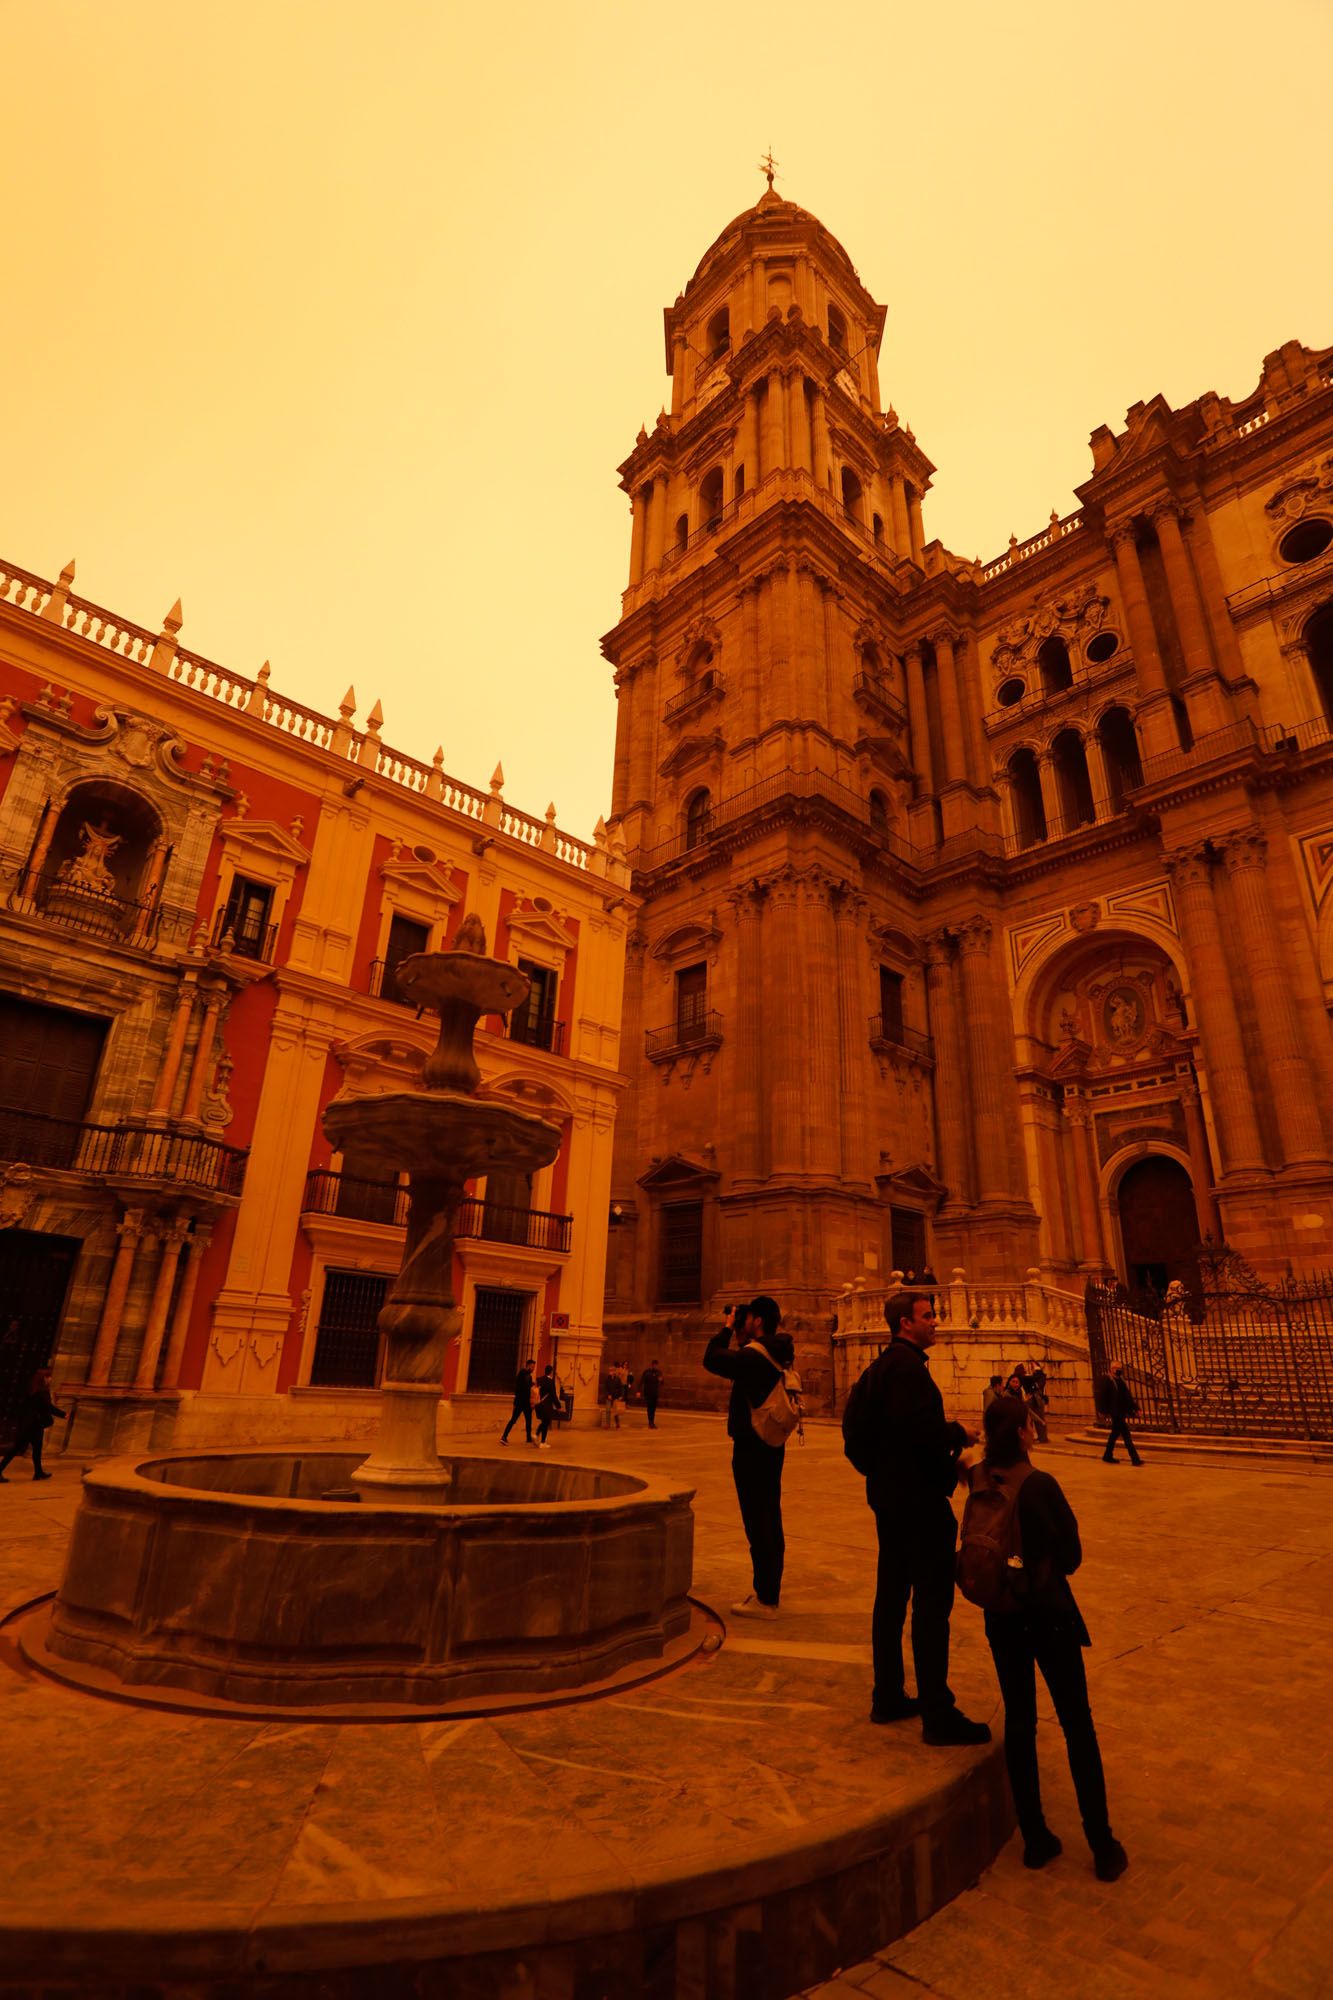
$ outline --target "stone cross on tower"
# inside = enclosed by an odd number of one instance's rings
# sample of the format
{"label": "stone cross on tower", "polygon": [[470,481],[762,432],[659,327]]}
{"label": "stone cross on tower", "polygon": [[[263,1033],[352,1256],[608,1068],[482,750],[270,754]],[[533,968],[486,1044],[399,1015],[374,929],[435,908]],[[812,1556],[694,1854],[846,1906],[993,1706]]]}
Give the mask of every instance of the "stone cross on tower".
{"label": "stone cross on tower", "polygon": [[778,164],[772,154],[771,144],[766,154],[758,164],[759,170],[765,174],[769,191],[772,191]]}

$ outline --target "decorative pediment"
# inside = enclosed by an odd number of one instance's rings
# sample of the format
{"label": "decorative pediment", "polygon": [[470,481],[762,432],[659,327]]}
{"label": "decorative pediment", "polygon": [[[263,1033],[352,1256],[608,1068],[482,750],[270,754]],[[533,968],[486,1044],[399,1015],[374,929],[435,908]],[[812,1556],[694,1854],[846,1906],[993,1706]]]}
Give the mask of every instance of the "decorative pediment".
{"label": "decorative pediment", "polygon": [[508,923],[511,944],[544,960],[562,961],[565,956],[576,948],[577,938],[565,919],[552,908],[539,909],[532,901],[524,899],[509,912]]}
{"label": "decorative pediment", "polygon": [[1280,528],[1299,520],[1312,509],[1333,507],[1333,454],[1307,465],[1277,488],[1265,504],[1265,512],[1275,527]]}
{"label": "decorative pediment", "polygon": [[918,1163],[901,1169],[891,1170],[874,1176],[882,1197],[894,1204],[904,1201],[910,1206],[934,1209],[949,1190],[924,1163]]}
{"label": "decorative pediment", "polygon": [[435,1040],[423,1029],[418,1039],[406,1031],[388,1035],[378,1033],[331,1044],[331,1052],[344,1073],[345,1081],[338,1095],[342,1097],[360,1097],[420,1086],[422,1068]]}
{"label": "decorative pediment", "polygon": [[670,978],[673,968],[681,964],[695,962],[704,957],[710,966],[716,963],[723,933],[717,923],[715,913],[710,911],[707,918],[684,923],[664,934],[650,949],[649,955],[664,966],[666,978]]}
{"label": "decorative pediment", "polygon": [[548,1081],[514,1071],[498,1079],[484,1081],[477,1094],[482,1098],[502,1099],[519,1104],[524,1108],[556,1121],[574,1116],[574,1105],[568,1097]]}
{"label": "decorative pediment", "polygon": [[672,1154],[652,1165],[646,1173],[638,1178],[637,1184],[646,1191],[657,1193],[683,1190],[693,1186],[701,1191],[705,1184],[712,1183],[720,1179],[719,1172],[703,1163],[680,1154]]}
{"label": "decorative pediment", "polygon": [[659,774],[665,777],[678,777],[695,766],[705,763],[724,749],[724,742],[719,730],[706,735],[689,735],[682,738],[675,748],[658,766]]}
{"label": "decorative pediment", "polygon": [[403,856],[397,841],[379,870],[393,903],[406,903],[428,908],[437,919],[462,900],[462,892],[454,885],[449,872],[437,863],[423,861],[411,855]]}
{"label": "decorative pediment", "polygon": [[1174,413],[1164,397],[1159,394],[1146,403],[1137,403],[1126,413],[1126,429],[1118,442],[1117,458],[1122,465],[1132,459],[1146,457],[1171,444]]}
{"label": "decorative pediment", "polygon": [[261,863],[261,873],[274,874],[290,879],[296,870],[309,865],[310,853],[299,836],[303,829],[303,820],[294,818],[288,831],[272,820],[252,820],[239,812],[236,816],[218,821],[217,837],[240,869],[242,863]]}
{"label": "decorative pediment", "polygon": [[[702,614],[687,625],[676,655],[676,664],[682,672],[695,665],[714,663],[721,649],[722,637],[720,628],[712,618]],[[706,661],[699,657],[706,653]]]}

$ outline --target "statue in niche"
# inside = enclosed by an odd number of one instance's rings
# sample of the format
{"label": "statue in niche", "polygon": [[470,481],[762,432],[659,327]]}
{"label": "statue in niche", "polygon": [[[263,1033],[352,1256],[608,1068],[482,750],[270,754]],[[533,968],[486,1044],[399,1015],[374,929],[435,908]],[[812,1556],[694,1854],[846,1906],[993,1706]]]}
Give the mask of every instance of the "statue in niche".
{"label": "statue in niche", "polygon": [[1118,1047],[1127,1047],[1141,1039],[1144,1026],[1144,1012],[1142,999],[1132,988],[1120,987],[1113,990],[1106,1001],[1105,1018],[1108,1039]]}
{"label": "statue in niche", "polygon": [[80,853],[63,862],[58,872],[58,879],[67,885],[106,895],[114,895],[118,887],[108,864],[109,858],[122,843],[122,836],[112,832],[106,821],[102,820],[96,827],[85,821],[79,833],[83,844]]}

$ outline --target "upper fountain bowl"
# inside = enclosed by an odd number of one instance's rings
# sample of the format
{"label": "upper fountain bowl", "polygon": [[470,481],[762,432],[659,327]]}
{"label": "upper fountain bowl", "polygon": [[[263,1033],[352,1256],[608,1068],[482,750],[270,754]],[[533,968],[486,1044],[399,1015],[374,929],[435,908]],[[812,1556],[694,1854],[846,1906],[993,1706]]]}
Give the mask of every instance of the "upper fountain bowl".
{"label": "upper fountain bowl", "polygon": [[529,977],[514,965],[466,949],[416,954],[402,959],[394,970],[398,986],[414,1005],[439,1011],[451,1003],[460,1003],[475,1010],[476,1014],[493,1013],[507,1014],[527,997],[530,985]]}

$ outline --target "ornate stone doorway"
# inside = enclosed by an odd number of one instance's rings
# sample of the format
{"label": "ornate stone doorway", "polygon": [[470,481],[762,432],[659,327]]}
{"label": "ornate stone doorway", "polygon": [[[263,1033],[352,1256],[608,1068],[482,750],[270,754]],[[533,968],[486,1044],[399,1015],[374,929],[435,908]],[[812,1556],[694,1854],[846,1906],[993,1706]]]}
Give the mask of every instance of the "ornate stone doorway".
{"label": "ornate stone doorway", "polygon": [[1171,1280],[1178,1279],[1191,1286],[1198,1282],[1196,1252],[1200,1237],[1194,1190],[1187,1170],[1176,1161],[1162,1155],[1152,1154],[1130,1165],[1120,1179],[1116,1197],[1126,1277],[1131,1287],[1164,1293]]}
{"label": "ornate stone doorway", "polygon": [[0,1367],[0,1443],[11,1441],[16,1414],[36,1369],[51,1362],[68,1285],[81,1244],[80,1240],[15,1228],[0,1232]]}

